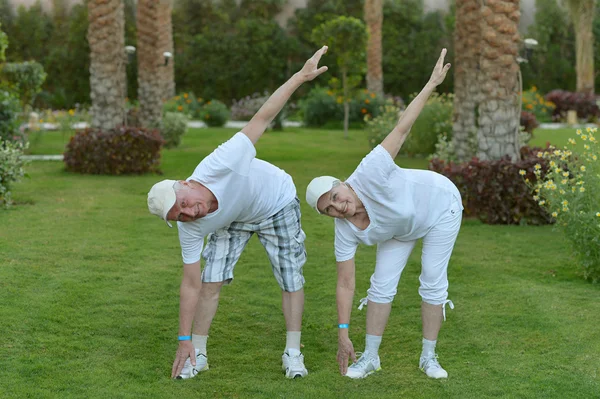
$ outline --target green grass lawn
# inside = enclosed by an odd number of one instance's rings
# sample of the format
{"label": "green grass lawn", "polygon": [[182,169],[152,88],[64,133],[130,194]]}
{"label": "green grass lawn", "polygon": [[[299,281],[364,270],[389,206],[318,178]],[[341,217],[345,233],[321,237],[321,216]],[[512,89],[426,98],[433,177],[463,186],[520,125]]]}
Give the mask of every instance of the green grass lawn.
{"label": "green grass lawn", "polygon": [[[237,265],[234,284],[224,288],[208,342],[210,370],[189,381],[172,381],[169,376],[177,345],[179,285],[182,272],[178,235],[146,211],[146,194],[151,185],[162,178],[187,178],[201,159],[236,131],[224,129],[193,129],[185,136],[179,149],[163,151],[162,176],[85,176],[65,172],[61,162],[33,162],[27,169],[31,177],[15,186],[14,197],[18,205],[0,215],[0,398],[459,398],[591,398],[600,396],[600,287],[582,280],[564,239],[549,226],[488,226],[473,220],[464,221],[449,268],[450,296],[456,307],[449,313],[438,342],[439,359],[450,375],[446,381],[429,380],[417,367],[421,345],[420,306],[418,284],[420,249],[415,249],[402,278],[381,348],[382,371],[360,382],[340,377],[336,362],[337,340],[335,296],[336,275],[333,248],[333,221],[309,209],[303,199],[306,186],[315,175],[326,174],[347,178],[369,149],[363,132],[352,131],[347,141],[340,132],[288,128],[283,132],[268,132],[257,145],[258,156],[283,168],[293,176],[301,198],[308,259],[304,269],[307,282],[302,342],[309,375],[303,380],[285,380],[280,368],[285,332],[278,288],[265,253],[254,237]],[[362,247],[357,254],[357,291],[354,303],[366,294],[375,259],[375,247]],[[350,334],[358,351],[364,349],[365,313],[353,309]],[[32,150],[36,153],[61,153],[60,133],[48,133]],[[426,160],[397,158],[402,167],[424,168]]]}

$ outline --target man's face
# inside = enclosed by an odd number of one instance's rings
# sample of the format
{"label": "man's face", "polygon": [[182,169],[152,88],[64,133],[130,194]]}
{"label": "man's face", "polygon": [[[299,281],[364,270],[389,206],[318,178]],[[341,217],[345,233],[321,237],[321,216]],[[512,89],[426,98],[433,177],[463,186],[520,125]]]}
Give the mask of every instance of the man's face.
{"label": "man's face", "polygon": [[340,218],[347,218],[353,216],[356,211],[356,200],[351,189],[345,184],[339,184],[321,196],[317,203],[318,210],[323,214],[331,217]]}
{"label": "man's face", "polygon": [[171,221],[190,222],[201,218],[207,215],[209,211],[209,199],[205,196],[203,191],[198,189],[187,181],[179,181],[180,187],[176,192],[176,202],[167,214],[167,219]]}

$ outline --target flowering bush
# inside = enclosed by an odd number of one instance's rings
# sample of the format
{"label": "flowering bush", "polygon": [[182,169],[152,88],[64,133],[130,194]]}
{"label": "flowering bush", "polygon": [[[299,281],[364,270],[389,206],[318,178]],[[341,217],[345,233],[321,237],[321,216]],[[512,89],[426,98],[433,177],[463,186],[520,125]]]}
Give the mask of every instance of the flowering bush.
{"label": "flowering bush", "polygon": [[[534,120],[538,120],[544,122],[550,122],[552,119],[552,114],[556,106],[554,103],[546,99],[540,94],[534,85],[530,90],[524,91],[522,95],[522,110],[534,115]],[[522,127],[523,123],[521,123]]]}
{"label": "flowering bush", "polygon": [[185,92],[174,97],[165,103],[163,107],[163,112],[176,112],[183,113],[187,115],[191,118],[201,118],[201,110],[204,104],[204,100],[200,97],[196,97],[193,92]]}
{"label": "flowering bush", "polygon": [[[438,140],[438,136],[445,135],[449,141],[452,135],[453,94],[441,94],[434,93],[428,100],[419,117],[415,122],[408,137],[399,152],[410,155],[429,155],[435,152]],[[399,105],[388,102],[381,110],[380,115],[374,118],[366,117],[369,144],[373,147],[377,146],[391,131],[398,121],[401,110]]]}
{"label": "flowering bush", "polygon": [[[342,89],[337,87],[329,88],[316,87],[302,100],[301,105],[304,118],[304,125],[309,126],[318,127],[329,126],[337,128],[343,123],[344,114],[343,105],[344,99],[341,93]],[[349,122],[358,125],[363,125],[366,117],[376,117],[380,112],[381,107],[384,103],[383,99],[375,94],[366,90],[357,90],[349,101]]]}
{"label": "flowering bush", "polygon": [[[535,195],[534,199],[551,214],[556,221],[556,227],[564,232],[567,239],[571,241],[574,250],[583,269],[584,277],[594,282],[600,281],[600,160],[600,147],[595,137],[596,129],[587,128],[585,132],[577,129],[577,139],[572,138],[568,139],[572,149],[565,146],[563,150],[556,149],[552,147],[538,154],[540,162],[536,165],[535,176],[539,178],[532,182],[528,182]],[[547,174],[543,175],[541,162],[547,163],[550,169]],[[527,171],[520,171],[521,176],[527,176]],[[578,146],[583,146],[583,151]]]}
{"label": "flowering bush", "polygon": [[225,125],[230,116],[230,112],[225,104],[217,100],[211,100],[206,103],[200,110],[200,115],[201,119],[205,122],[207,126],[216,127],[221,127]]}
{"label": "flowering bush", "polygon": [[24,150],[28,148],[28,143],[24,144],[20,142],[4,141],[0,140],[0,206],[7,208],[12,204],[11,197],[11,193],[10,189],[13,183],[19,181],[25,174],[23,167],[26,163],[23,158]]}
{"label": "flowering bush", "polygon": [[597,104],[597,98],[595,95],[591,94],[572,92],[561,90],[553,90],[546,95],[546,100],[550,101],[556,105],[553,114],[553,119],[565,119],[568,110],[576,110],[578,118],[589,120],[594,120],[600,117],[600,109]]}
{"label": "flowering bush", "polygon": [[[533,198],[527,182],[536,179],[535,170],[539,170],[541,179],[548,169],[547,163],[539,161],[536,154],[544,150],[540,148],[531,148],[526,146],[521,148],[521,161],[513,162],[507,157],[500,160],[490,161],[484,161],[474,158],[468,162],[461,164],[435,159],[430,160],[429,169],[444,175],[450,179],[457,187],[461,194],[466,216],[473,216],[488,224],[547,224],[552,222],[552,218]],[[521,170],[525,171],[527,180],[518,179],[514,176]]]}
{"label": "flowering bush", "polygon": [[247,121],[251,119],[265,102],[266,102],[270,95],[268,91],[263,92],[265,93],[255,93],[250,96],[247,96],[238,100],[234,100],[231,107],[231,119],[238,121]]}

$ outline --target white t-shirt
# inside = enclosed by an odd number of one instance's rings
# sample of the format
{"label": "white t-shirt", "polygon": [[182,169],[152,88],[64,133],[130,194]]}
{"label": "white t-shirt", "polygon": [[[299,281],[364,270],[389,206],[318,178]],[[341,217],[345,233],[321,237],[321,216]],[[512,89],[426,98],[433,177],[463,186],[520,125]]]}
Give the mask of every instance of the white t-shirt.
{"label": "white t-shirt", "polygon": [[411,241],[423,237],[438,221],[451,205],[453,198],[461,202],[460,193],[454,184],[443,175],[430,171],[423,170],[403,169],[396,165],[388,152],[380,144],[366,156],[346,182],[352,187],[365,207],[371,223],[365,230],[361,230],[346,219],[335,219],[335,256],[339,263],[353,258],[359,243],[370,245],[381,243],[393,238],[402,241]]}
{"label": "white t-shirt", "polygon": [[199,261],[203,247],[205,236],[234,222],[254,223],[262,221],[272,216],[282,209],[296,197],[296,190],[291,176],[276,166],[255,158],[256,152],[254,145],[245,134],[239,132],[202,160],[188,180],[194,180],[204,185],[214,194],[218,202],[218,209],[202,218],[191,222],[177,222],[182,253],[183,262],[187,264]]}

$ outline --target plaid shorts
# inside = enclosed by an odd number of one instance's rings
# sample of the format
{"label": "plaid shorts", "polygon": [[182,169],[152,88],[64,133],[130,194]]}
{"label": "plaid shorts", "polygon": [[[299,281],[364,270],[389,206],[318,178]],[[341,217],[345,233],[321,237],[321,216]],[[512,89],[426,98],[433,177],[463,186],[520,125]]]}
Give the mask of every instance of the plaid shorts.
{"label": "plaid shorts", "polygon": [[301,227],[299,199],[296,198],[274,215],[258,223],[251,223],[235,222],[208,235],[206,247],[201,255],[205,261],[205,266],[202,273],[202,282],[230,282],[233,278],[233,270],[243,250],[251,237],[255,232],[266,251],[271,263],[274,275],[282,290],[289,292],[294,292],[300,290],[305,282],[302,269],[306,259],[306,253],[304,245],[305,235]]}

